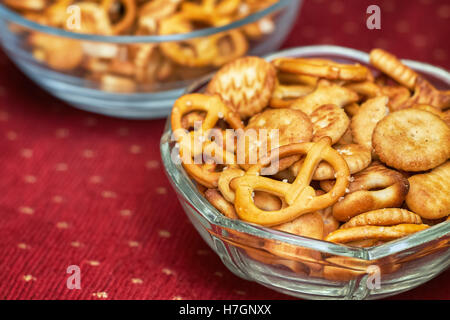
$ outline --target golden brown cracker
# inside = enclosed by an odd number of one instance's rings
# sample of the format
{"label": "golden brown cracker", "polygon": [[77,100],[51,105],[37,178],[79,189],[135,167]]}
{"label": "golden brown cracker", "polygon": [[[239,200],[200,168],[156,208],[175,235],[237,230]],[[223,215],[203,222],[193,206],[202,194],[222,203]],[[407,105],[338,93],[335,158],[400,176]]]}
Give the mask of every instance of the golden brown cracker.
{"label": "golden brown cracker", "polygon": [[375,151],[381,161],[390,166],[400,170],[411,171],[417,172],[431,169],[441,164],[450,157],[450,129],[442,119],[435,115],[429,112],[417,109],[410,108],[397,111],[390,114],[378,123],[374,131],[372,140]]}
{"label": "golden brown cracker", "polygon": [[427,173],[419,174],[410,177],[408,180],[410,184],[410,190],[406,197],[406,203],[410,209],[424,218],[431,219],[438,219],[450,215],[450,161],[448,161]]}

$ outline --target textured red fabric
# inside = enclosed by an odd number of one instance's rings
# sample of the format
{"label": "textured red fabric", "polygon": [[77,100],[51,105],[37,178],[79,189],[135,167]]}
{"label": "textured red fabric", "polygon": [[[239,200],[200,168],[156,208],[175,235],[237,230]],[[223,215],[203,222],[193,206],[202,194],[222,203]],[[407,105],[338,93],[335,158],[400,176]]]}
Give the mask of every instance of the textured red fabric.
{"label": "textured red fabric", "polygon": [[[208,248],[187,220],[163,172],[159,152],[159,140],[165,120],[145,121],[131,121],[109,118],[73,109],[38,88],[15,68],[4,54],[0,53],[0,291],[0,298],[5,299],[283,299],[288,297],[251,282],[241,280],[226,269],[215,254]],[[450,8],[448,1],[379,1],[307,0],[284,47],[322,43],[338,44],[367,51],[374,47],[382,47],[404,58],[416,59],[449,68],[450,63],[448,35]],[[447,271],[424,285],[395,297],[406,299],[438,298],[449,299],[450,272]],[[365,27],[366,9],[369,4],[380,4],[383,29],[370,31]],[[68,265],[80,265],[82,290],[68,290],[66,286]]]}

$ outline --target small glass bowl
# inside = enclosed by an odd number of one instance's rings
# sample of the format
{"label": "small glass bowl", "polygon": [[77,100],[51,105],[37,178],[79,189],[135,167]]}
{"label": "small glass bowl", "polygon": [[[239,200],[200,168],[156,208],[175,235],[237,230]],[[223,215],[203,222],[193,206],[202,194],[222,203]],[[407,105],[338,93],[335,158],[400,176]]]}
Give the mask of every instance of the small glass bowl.
{"label": "small glass bowl", "polygon": [[[210,37],[226,31],[241,30],[251,24],[269,19],[273,22],[271,31],[249,41],[246,55],[263,55],[279,49],[292,27],[299,10],[302,0],[279,0],[265,9],[223,26],[208,28],[182,34],[139,36],[104,36],[75,33],[39,24],[25,18],[0,3],[0,41],[7,55],[27,75],[40,86],[55,96],[80,109],[116,117],[140,119],[160,118],[167,116],[176,98],[183,93],[188,85],[214,71],[215,67],[204,67],[190,68],[175,64],[171,73],[161,70],[157,78],[143,84],[146,80],[136,85],[127,81],[122,82],[114,78],[97,75],[97,70],[107,68],[101,63],[93,63],[65,71],[49,67],[47,63],[35,53],[29,39],[29,34],[39,34],[56,36],[63,40],[72,40],[82,45],[84,57],[83,63],[86,63],[86,56],[93,57],[118,53],[126,51],[139,45],[177,43],[181,44],[188,40]],[[122,66],[120,70],[113,67],[114,72],[129,72],[127,68]],[[41,37],[40,42],[52,41]]]}
{"label": "small glass bowl", "polygon": [[[378,299],[409,290],[431,279],[446,269],[450,263],[450,222],[443,222],[420,232],[381,245],[368,248],[358,248],[295,235],[225,217],[212,206],[200,192],[181,166],[172,162],[171,154],[175,145],[171,138],[171,127],[168,119],[161,141],[161,153],[167,176],[175,190],[182,206],[193,225],[208,245],[216,252],[228,269],[238,276],[256,282],[280,292],[297,297],[311,299]],[[279,57],[323,57],[349,63],[357,62],[367,65],[369,61],[368,54],[352,49],[327,45],[301,47],[282,51],[265,57],[269,60]],[[450,74],[445,70],[419,62],[403,60],[404,63],[425,76],[438,88],[448,88],[450,84]],[[210,77],[192,85],[187,92],[200,92],[209,81]]]}

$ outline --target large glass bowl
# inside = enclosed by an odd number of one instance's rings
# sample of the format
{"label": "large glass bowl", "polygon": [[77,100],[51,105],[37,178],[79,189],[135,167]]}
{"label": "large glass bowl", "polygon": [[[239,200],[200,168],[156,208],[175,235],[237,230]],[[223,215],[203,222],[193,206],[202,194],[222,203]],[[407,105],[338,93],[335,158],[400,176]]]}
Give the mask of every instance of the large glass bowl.
{"label": "large glass bowl", "polygon": [[[177,194],[179,200],[188,217],[201,236],[217,254],[230,271],[238,276],[256,282],[280,292],[297,297],[312,299],[378,299],[409,290],[431,279],[446,269],[450,263],[450,222],[443,222],[425,230],[400,239],[370,248],[357,248],[299,236],[244,222],[227,218],[220,213],[202,196],[181,166],[172,162],[171,154],[175,144],[171,139],[170,121],[168,121],[161,141],[161,155],[167,175]],[[309,46],[290,49],[266,57],[270,60],[278,57],[323,57],[345,62],[367,64],[369,60],[368,54],[356,50],[334,46]],[[450,81],[450,74],[445,70],[419,62],[403,60],[405,64],[413,68],[426,77],[437,87],[449,89]],[[191,87],[187,92],[200,92],[210,79],[204,79]],[[282,247],[284,254],[273,255],[274,249]]]}
{"label": "large glass bowl", "polygon": [[[102,50],[118,52],[131,46],[142,44],[181,43],[188,40],[210,37],[226,31],[237,30],[266,18],[271,18],[273,30],[257,39],[250,40],[247,55],[263,55],[279,49],[292,27],[299,10],[302,0],[280,0],[265,9],[223,26],[198,30],[190,33],[152,36],[104,36],[74,33],[59,29],[41,25],[26,19],[0,4],[0,41],[7,55],[27,75],[40,86],[57,97],[78,108],[93,112],[117,117],[141,119],[158,118],[167,116],[174,101],[192,82],[211,72],[211,68],[201,68],[185,71],[180,67],[179,76],[149,85],[139,85],[129,93],[125,92],[117,93],[113,87],[99,85],[98,80],[92,77],[88,78],[80,73],[77,69],[64,72],[50,68],[32,53],[32,49],[27,38],[32,33],[41,33],[74,40],[80,43],[95,55]],[[125,87],[121,85],[120,90]]]}

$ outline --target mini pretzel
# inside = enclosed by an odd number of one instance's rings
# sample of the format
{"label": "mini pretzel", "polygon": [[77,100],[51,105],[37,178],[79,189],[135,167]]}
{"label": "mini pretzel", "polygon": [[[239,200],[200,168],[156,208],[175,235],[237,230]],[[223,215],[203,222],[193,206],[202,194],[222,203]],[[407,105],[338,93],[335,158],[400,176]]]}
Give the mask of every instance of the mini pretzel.
{"label": "mini pretzel", "polygon": [[[260,160],[260,164],[255,165],[250,168],[243,177],[236,178],[232,181],[231,186],[236,191],[235,207],[237,213],[242,220],[266,226],[275,225],[290,221],[306,213],[313,212],[331,205],[344,193],[348,183],[349,171],[344,159],[331,146],[331,142],[330,138],[326,137],[315,143],[310,143],[292,144],[278,148],[280,158],[297,154],[306,154],[306,159],[296,179],[292,184],[275,180],[268,178],[259,176],[261,169],[270,164],[278,157],[278,154],[272,150],[271,156]],[[316,167],[321,160],[325,160],[331,164],[336,172],[336,182],[331,191],[323,195],[316,196],[313,188],[309,186],[314,171]],[[268,192],[285,199],[288,207],[275,211],[264,211],[256,207],[252,198],[252,194],[255,190]]]}
{"label": "mini pretzel", "polygon": [[370,211],[357,215],[341,226],[342,229],[368,225],[379,226],[388,226],[400,224],[422,224],[422,221],[419,215],[407,210],[398,208],[385,208],[387,209],[382,209]]}
{"label": "mini pretzel", "polygon": [[[112,35],[113,33],[110,20],[105,9],[101,5],[96,3],[83,1],[84,2],[77,2],[77,7],[79,8],[81,16],[80,18],[81,20],[80,28],[75,30],[78,33],[96,34],[103,35]],[[66,30],[69,27],[65,26]]]}
{"label": "mini pretzel", "polygon": [[272,17],[265,17],[253,23],[251,23],[246,25],[242,28],[246,35],[250,40],[261,40],[262,37],[266,35],[270,34],[274,32],[276,27],[274,21]]}
{"label": "mini pretzel", "polygon": [[377,68],[401,84],[409,88],[409,89],[413,89],[416,82],[417,77],[417,73],[413,71],[413,70],[406,66],[393,55],[381,49],[375,49],[370,52],[370,63]]}
{"label": "mini pretzel", "polygon": [[[231,61],[241,57],[247,52],[249,47],[248,42],[242,32],[238,30],[231,30],[222,34],[221,38],[217,40],[218,52],[217,57],[215,57],[212,63],[215,66],[221,66]],[[225,46],[228,50],[224,50]],[[221,44],[226,43],[226,46]]]}
{"label": "mini pretzel", "polygon": [[333,84],[329,85],[320,85],[311,93],[294,101],[290,106],[290,108],[300,110],[309,115],[322,105],[329,104],[334,104],[340,107],[358,101],[359,98],[357,93],[349,89],[340,86],[338,85]]}
{"label": "mini pretzel", "polygon": [[[211,128],[212,129],[221,118],[229,124],[234,129],[238,129],[243,127],[240,118],[227,107],[218,96],[210,96],[196,93],[182,96],[175,103],[172,110],[171,119],[172,129],[176,139],[180,144],[180,155],[183,161],[183,166],[188,173],[200,183],[209,188],[213,188],[217,187],[218,180],[220,176],[221,172],[215,172],[216,165],[212,164],[194,164],[191,157],[195,156],[192,149],[187,146],[192,145],[192,141],[195,135],[193,132],[187,133],[183,127],[182,120],[183,116],[193,111],[202,111],[207,113],[201,126],[203,138]],[[219,159],[224,162],[229,155],[226,150],[221,154],[225,159]],[[213,141],[209,146],[218,147]],[[191,162],[187,163],[186,158]],[[235,159],[233,154],[232,159]]]}
{"label": "mini pretzel", "polygon": [[223,171],[218,180],[218,188],[223,196],[226,200],[232,203],[234,203],[235,199],[235,195],[234,191],[230,189],[230,184],[233,179],[242,176],[246,173],[242,170],[238,169],[235,169],[231,168],[233,169],[228,169]]}
{"label": "mini pretzel", "polygon": [[334,63],[336,62],[323,61],[319,59],[287,58],[280,58],[273,61],[274,65],[283,72],[296,73],[308,75],[333,80],[343,80],[362,81],[367,79],[370,72],[367,68],[358,64],[353,65]]}
{"label": "mini pretzel", "polygon": [[347,195],[333,205],[333,214],[336,219],[340,221],[347,221],[351,218],[361,213],[382,208],[397,207],[402,204],[409,189],[409,184],[407,179],[401,174],[393,170],[388,169],[378,162],[373,162],[369,167],[353,176],[353,180],[348,187]]}
{"label": "mini pretzel", "polygon": [[[369,166],[372,160],[371,153],[368,149],[357,144],[348,144],[346,145],[337,145],[334,147],[342,156],[348,165],[350,174],[354,174],[361,171]],[[335,173],[333,169],[329,164],[325,162],[321,162],[315,171],[313,176],[313,180],[326,180],[335,178]],[[301,159],[289,168],[291,172],[294,176],[297,176],[302,165],[305,159]]]}
{"label": "mini pretzel", "polygon": [[211,80],[207,88],[207,93],[217,93],[243,118],[247,118],[259,112],[268,105],[273,90],[275,86],[276,76],[276,72],[274,68],[271,64],[260,58],[256,57],[244,57],[236,60],[227,64],[218,71]]}
{"label": "mini pretzel", "polygon": [[[123,5],[125,13],[119,22],[111,26],[112,32],[114,35],[118,35],[131,28],[134,22],[137,13],[137,9],[135,0],[119,0]],[[102,5],[107,13],[113,7],[117,4],[116,0],[103,0]]]}
{"label": "mini pretzel", "polygon": [[[215,36],[196,38],[180,42],[164,42],[159,45],[163,53],[177,63],[182,65],[196,67],[210,65],[218,53],[218,48],[216,44],[220,35],[213,35]],[[159,35],[166,35],[178,33],[186,33],[192,31],[192,27],[189,21],[182,14],[177,14],[165,19],[160,22]]]}
{"label": "mini pretzel", "polygon": [[403,237],[428,228],[430,226],[423,224],[401,224],[393,226],[361,226],[343,229],[339,229],[329,234],[324,240],[337,243],[345,243],[369,239],[375,239],[385,241],[393,240],[399,238]]}

